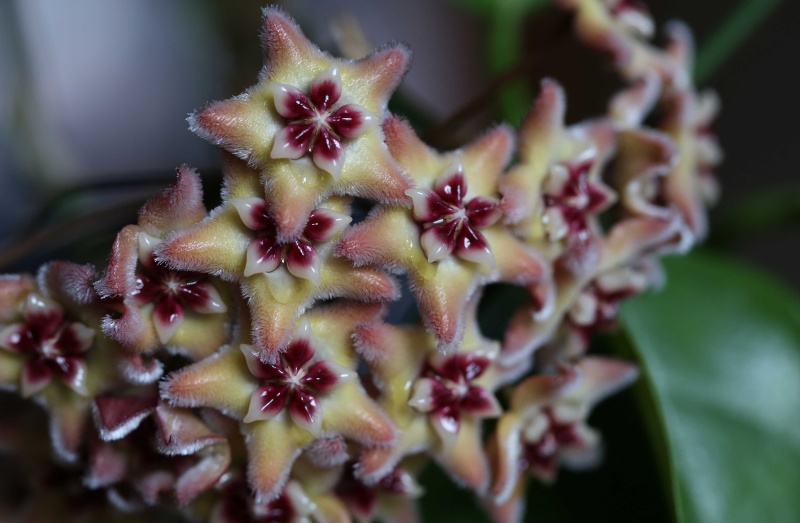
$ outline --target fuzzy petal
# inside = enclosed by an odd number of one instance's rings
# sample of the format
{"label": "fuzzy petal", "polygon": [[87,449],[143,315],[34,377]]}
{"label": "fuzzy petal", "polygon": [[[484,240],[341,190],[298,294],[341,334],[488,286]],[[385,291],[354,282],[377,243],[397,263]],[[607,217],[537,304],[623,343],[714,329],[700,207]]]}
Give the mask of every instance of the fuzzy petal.
{"label": "fuzzy petal", "polygon": [[382,409],[370,398],[357,379],[344,381],[332,394],[336,396],[335,401],[331,397],[324,405],[323,429],[341,434],[345,437],[366,446],[375,446],[386,447],[394,443],[398,435],[395,425]]}
{"label": "fuzzy petal", "polygon": [[518,482],[521,473],[519,463],[522,453],[521,437],[522,421],[518,413],[510,413],[500,418],[491,441],[495,448],[493,457],[494,481],[490,492],[495,503],[503,504],[511,497]]}
{"label": "fuzzy petal", "polygon": [[154,411],[158,400],[153,397],[117,396],[108,395],[95,398],[93,408],[93,416],[101,438],[105,441],[111,441],[123,438],[138,427],[142,421]]}
{"label": "fuzzy petal", "polygon": [[207,214],[203,201],[202,183],[200,177],[194,168],[184,164],[177,171],[177,180],[175,184],[167,188],[160,194],[147,201],[139,212],[138,219],[139,226],[148,234],[153,236],[162,237],[173,230],[184,228],[200,221]]}
{"label": "fuzzy petal", "polygon": [[250,486],[255,492],[257,502],[265,502],[277,498],[287,481],[292,465],[300,453],[302,447],[313,441],[314,437],[311,433],[296,426],[286,417],[282,416],[272,420],[255,422],[244,426],[243,431],[246,437],[248,456],[248,478]]}
{"label": "fuzzy petal", "polygon": [[185,407],[197,407],[204,406],[218,409],[237,419],[241,419],[246,415],[252,393],[256,386],[239,349],[235,349],[228,347],[202,361],[183,368],[170,375],[161,385],[161,397],[167,400],[171,405]]}
{"label": "fuzzy petal", "polygon": [[487,458],[483,448],[480,426],[478,421],[465,417],[462,422],[455,441],[449,446],[445,447],[436,457],[437,461],[452,475],[460,482],[468,486],[481,496],[488,488],[490,473]]}

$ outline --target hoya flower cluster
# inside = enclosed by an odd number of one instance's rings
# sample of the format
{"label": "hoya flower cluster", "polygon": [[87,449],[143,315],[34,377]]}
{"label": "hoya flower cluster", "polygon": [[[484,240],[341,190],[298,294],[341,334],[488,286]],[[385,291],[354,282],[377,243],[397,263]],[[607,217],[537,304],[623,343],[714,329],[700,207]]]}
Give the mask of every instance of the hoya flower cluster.
{"label": "hoya flower cluster", "polygon": [[[403,45],[386,45],[360,61],[338,59],[314,47],[290,18],[275,7],[263,10],[265,65],[255,86],[231,99],[211,104],[189,117],[191,130],[222,148],[225,159],[222,204],[209,211],[204,206],[199,174],[181,166],[175,185],[143,206],[138,221],[118,233],[105,271],[54,261],[35,276],[9,274],[0,281],[0,383],[43,406],[48,416],[24,407],[3,425],[2,444],[18,452],[31,487],[31,499],[20,508],[29,522],[69,516],[72,521],[139,521],[143,510],[179,509],[191,519],[221,523],[375,520],[407,523],[418,520],[419,473],[430,460],[475,494],[492,519],[501,522],[519,521],[527,480],[554,481],[560,467],[586,467],[598,461],[600,435],[586,423],[593,405],[637,377],[634,364],[586,353],[594,332],[613,327],[621,301],[658,283],[658,255],[686,250],[705,235],[705,207],[717,194],[713,169],[721,156],[710,129],[717,105],[714,95],[696,93],[690,81],[692,47],[686,27],[669,25],[666,49],[652,46],[653,21],[638,3],[621,0],[560,0],[573,13],[576,33],[583,42],[609,52],[627,86],[610,100],[607,113],[580,124],[565,125],[566,95],[557,81],[547,79],[518,132],[506,125],[495,126],[459,150],[437,151],[426,145],[407,121],[388,112],[387,103],[409,66],[410,53]],[[515,312],[501,341],[486,338],[478,326],[478,309],[486,286],[500,282],[524,288],[530,299]],[[389,304],[404,293],[403,280],[418,307],[420,322],[392,325],[385,320]],[[354,221],[354,203],[373,205],[366,218]],[[490,434],[481,423],[496,419]]]}

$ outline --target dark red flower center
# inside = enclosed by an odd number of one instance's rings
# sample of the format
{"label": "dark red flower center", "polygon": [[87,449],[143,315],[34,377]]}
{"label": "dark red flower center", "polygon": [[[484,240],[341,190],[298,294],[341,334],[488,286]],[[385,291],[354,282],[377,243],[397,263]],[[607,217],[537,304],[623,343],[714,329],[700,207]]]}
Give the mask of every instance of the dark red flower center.
{"label": "dark red flower center", "polygon": [[558,452],[561,446],[578,445],[582,442],[575,423],[564,423],[556,419],[551,409],[547,408],[542,412],[546,417],[548,425],[544,432],[536,442],[524,442],[523,450],[520,460],[521,470],[535,469],[543,472],[548,475],[553,475],[558,465]]}

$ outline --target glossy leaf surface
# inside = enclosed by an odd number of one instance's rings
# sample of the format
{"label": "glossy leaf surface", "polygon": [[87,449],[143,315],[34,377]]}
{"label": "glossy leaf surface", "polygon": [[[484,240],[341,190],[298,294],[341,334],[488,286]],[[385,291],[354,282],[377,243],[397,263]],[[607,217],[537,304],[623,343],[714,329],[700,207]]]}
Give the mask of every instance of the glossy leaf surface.
{"label": "glossy leaf surface", "polygon": [[668,260],[666,264],[668,282],[664,290],[631,300],[623,309],[623,326],[639,357],[666,434],[676,516],[680,522],[710,522],[795,521],[800,513],[800,404],[800,303],[777,281],[746,267],[706,254]]}

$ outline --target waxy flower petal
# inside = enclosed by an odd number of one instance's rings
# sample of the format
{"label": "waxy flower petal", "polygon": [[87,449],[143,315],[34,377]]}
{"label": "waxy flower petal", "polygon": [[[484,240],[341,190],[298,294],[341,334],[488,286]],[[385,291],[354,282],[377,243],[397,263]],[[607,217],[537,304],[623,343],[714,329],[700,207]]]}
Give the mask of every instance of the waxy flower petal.
{"label": "waxy flower petal", "polygon": [[[635,366],[627,363],[602,357],[585,357],[574,366],[562,367],[559,374],[532,376],[520,383],[513,393],[510,411],[502,416],[498,422],[496,432],[489,441],[495,472],[495,480],[490,492],[492,499],[488,503],[491,511],[498,510],[502,513],[519,513],[518,509],[508,506],[521,504],[524,491],[519,484],[524,482],[523,475],[529,471],[544,482],[552,481],[560,464],[589,465],[588,458],[597,458],[598,436],[584,424],[591,409],[597,402],[630,383],[637,375]],[[582,460],[568,461],[578,457]]]}
{"label": "waxy flower petal", "polygon": [[56,377],[63,383],[79,394],[87,396],[85,354],[94,341],[94,331],[83,324],[66,320],[63,308],[54,301],[36,293],[31,293],[26,296],[22,308],[23,322],[11,324],[0,331],[0,348],[18,354],[24,358],[20,380],[20,390],[24,398],[39,394]]}
{"label": "waxy flower petal", "polygon": [[246,343],[176,372],[162,385],[162,395],[177,406],[195,407],[202,406],[216,408],[241,421],[246,438],[249,458],[249,481],[261,500],[268,501],[275,498],[287,480],[290,469],[302,448],[326,434],[338,434],[366,446],[388,446],[396,436],[393,424],[371,399],[356,378],[357,360],[352,348],[351,332],[358,323],[374,320],[381,306],[343,302],[313,309],[304,315],[305,320],[298,325],[286,350],[266,360],[259,359],[256,347]]}
{"label": "waxy flower petal", "polygon": [[[129,358],[151,357],[153,351],[163,346],[194,358],[202,357],[217,349],[228,340],[227,296],[221,282],[209,276],[190,271],[181,271],[156,261],[155,252],[160,246],[164,237],[178,229],[191,226],[206,216],[200,178],[193,169],[184,166],[179,169],[176,183],[145,203],[139,214],[139,225],[126,226],[117,236],[111,254],[109,265],[103,278],[95,284],[95,289],[113,312],[105,317],[102,322],[103,332],[130,351]],[[125,364],[133,377],[157,379],[157,375],[131,360]]]}
{"label": "waxy flower petal", "polygon": [[317,49],[305,38],[296,24],[278,9],[268,7],[264,12],[264,37],[265,65],[258,84],[233,99],[212,104],[188,119],[193,131],[246,161],[264,175],[268,200],[274,202],[279,238],[285,241],[299,234],[304,219],[322,201],[331,195],[344,193],[385,202],[401,202],[410,183],[386,149],[379,123],[387,112],[388,99],[408,67],[410,53],[400,45],[388,46],[359,61],[339,60]]}
{"label": "waxy flower petal", "polygon": [[344,153],[342,138],[354,138],[364,133],[370,126],[375,125],[377,118],[359,104],[348,104],[334,110],[334,106],[342,95],[342,87],[338,68],[332,67],[321,73],[312,81],[308,96],[295,87],[277,82],[271,84],[276,109],[287,121],[276,137],[271,154],[272,158],[298,159],[310,151],[315,165],[338,179],[344,163]]}
{"label": "waxy flower petal", "polygon": [[[417,187],[406,192],[412,201],[412,210],[396,207],[382,206],[374,210],[366,220],[345,231],[336,251],[352,260],[357,266],[376,264],[407,273],[424,322],[436,335],[444,352],[457,348],[462,335],[467,301],[482,284],[498,281],[520,284],[542,283],[549,280],[549,269],[538,253],[524,245],[499,223],[500,208],[495,206],[498,180],[510,157],[513,141],[507,127],[496,128],[463,149],[452,153],[440,154],[423,144],[406,121],[391,117],[384,124],[387,143],[395,156],[417,183]],[[504,255],[499,261],[494,255],[494,244],[502,247]]]}
{"label": "waxy flower petal", "polygon": [[[347,215],[349,203],[348,199],[335,197],[326,201],[321,208],[307,216],[299,236],[285,243],[273,235],[275,219],[271,212],[272,206],[258,196],[262,192],[257,177],[237,162],[227,171],[225,192],[229,200],[196,226],[172,236],[159,246],[157,253],[164,261],[182,269],[218,274],[239,282],[252,314],[254,343],[264,358],[285,348],[296,321],[317,299],[348,298],[369,301],[392,300],[398,292],[395,282],[381,270],[369,267],[354,267],[351,262],[333,256],[334,240],[350,220]],[[261,268],[274,270],[251,274],[253,261],[263,255]],[[279,251],[282,264],[276,266]]]}
{"label": "waxy flower petal", "polygon": [[607,122],[599,121],[569,127],[565,126],[566,103],[564,91],[555,81],[547,79],[542,82],[540,95],[524,121],[520,133],[520,154],[522,163],[514,167],[501,183],[500,191],[503,195],[502,207],[510,224],[518,235],[554,258],[564,250],[564,244],[581,235],[594,234],[600,229],[596,217],[616,200],[615,193],[602,182],[601,174],[613,148],[613,126]]}
{"label": "waxy flower petal", "polygon": [[497,345],[483,338],[477,326],[475,312],[479,297],[474,297],[468,305],[468,320],[461,349],[451,355],[438,354],[435,338],[419,326],[394,326],[379,322],[368,323],[357,327],[355,335],[356,346],[375,376],[383,406],[399,426],[401,436],[393,448],[367,449],[360,458],[356,475],[368,484],[374,483],[391,471],[404,456],[426,451],[461,482],[480,492],[487,488],[489,477],[488,466],[482,449],[480,419],[500,415],[501,409],[493,394],[497,376],[493,363],[498,351]]}
{"label": "waxy flower petal", "polygon": [[321,429],[320,394],[328,394],[344,382],[355,377],[355,373],[344,368],[334,362],[322,360],[318,361],[310,328],[307,322],[303,322],[285,351],[279,355],[274,362],[264,362],[259,359],[251,346],[242,344],[241,348],[251,372],[262,384],[252,395],[248,412],[243,421],[247,423],[274,418],[286,408],[292,420],[299,426],[318,436]]}

